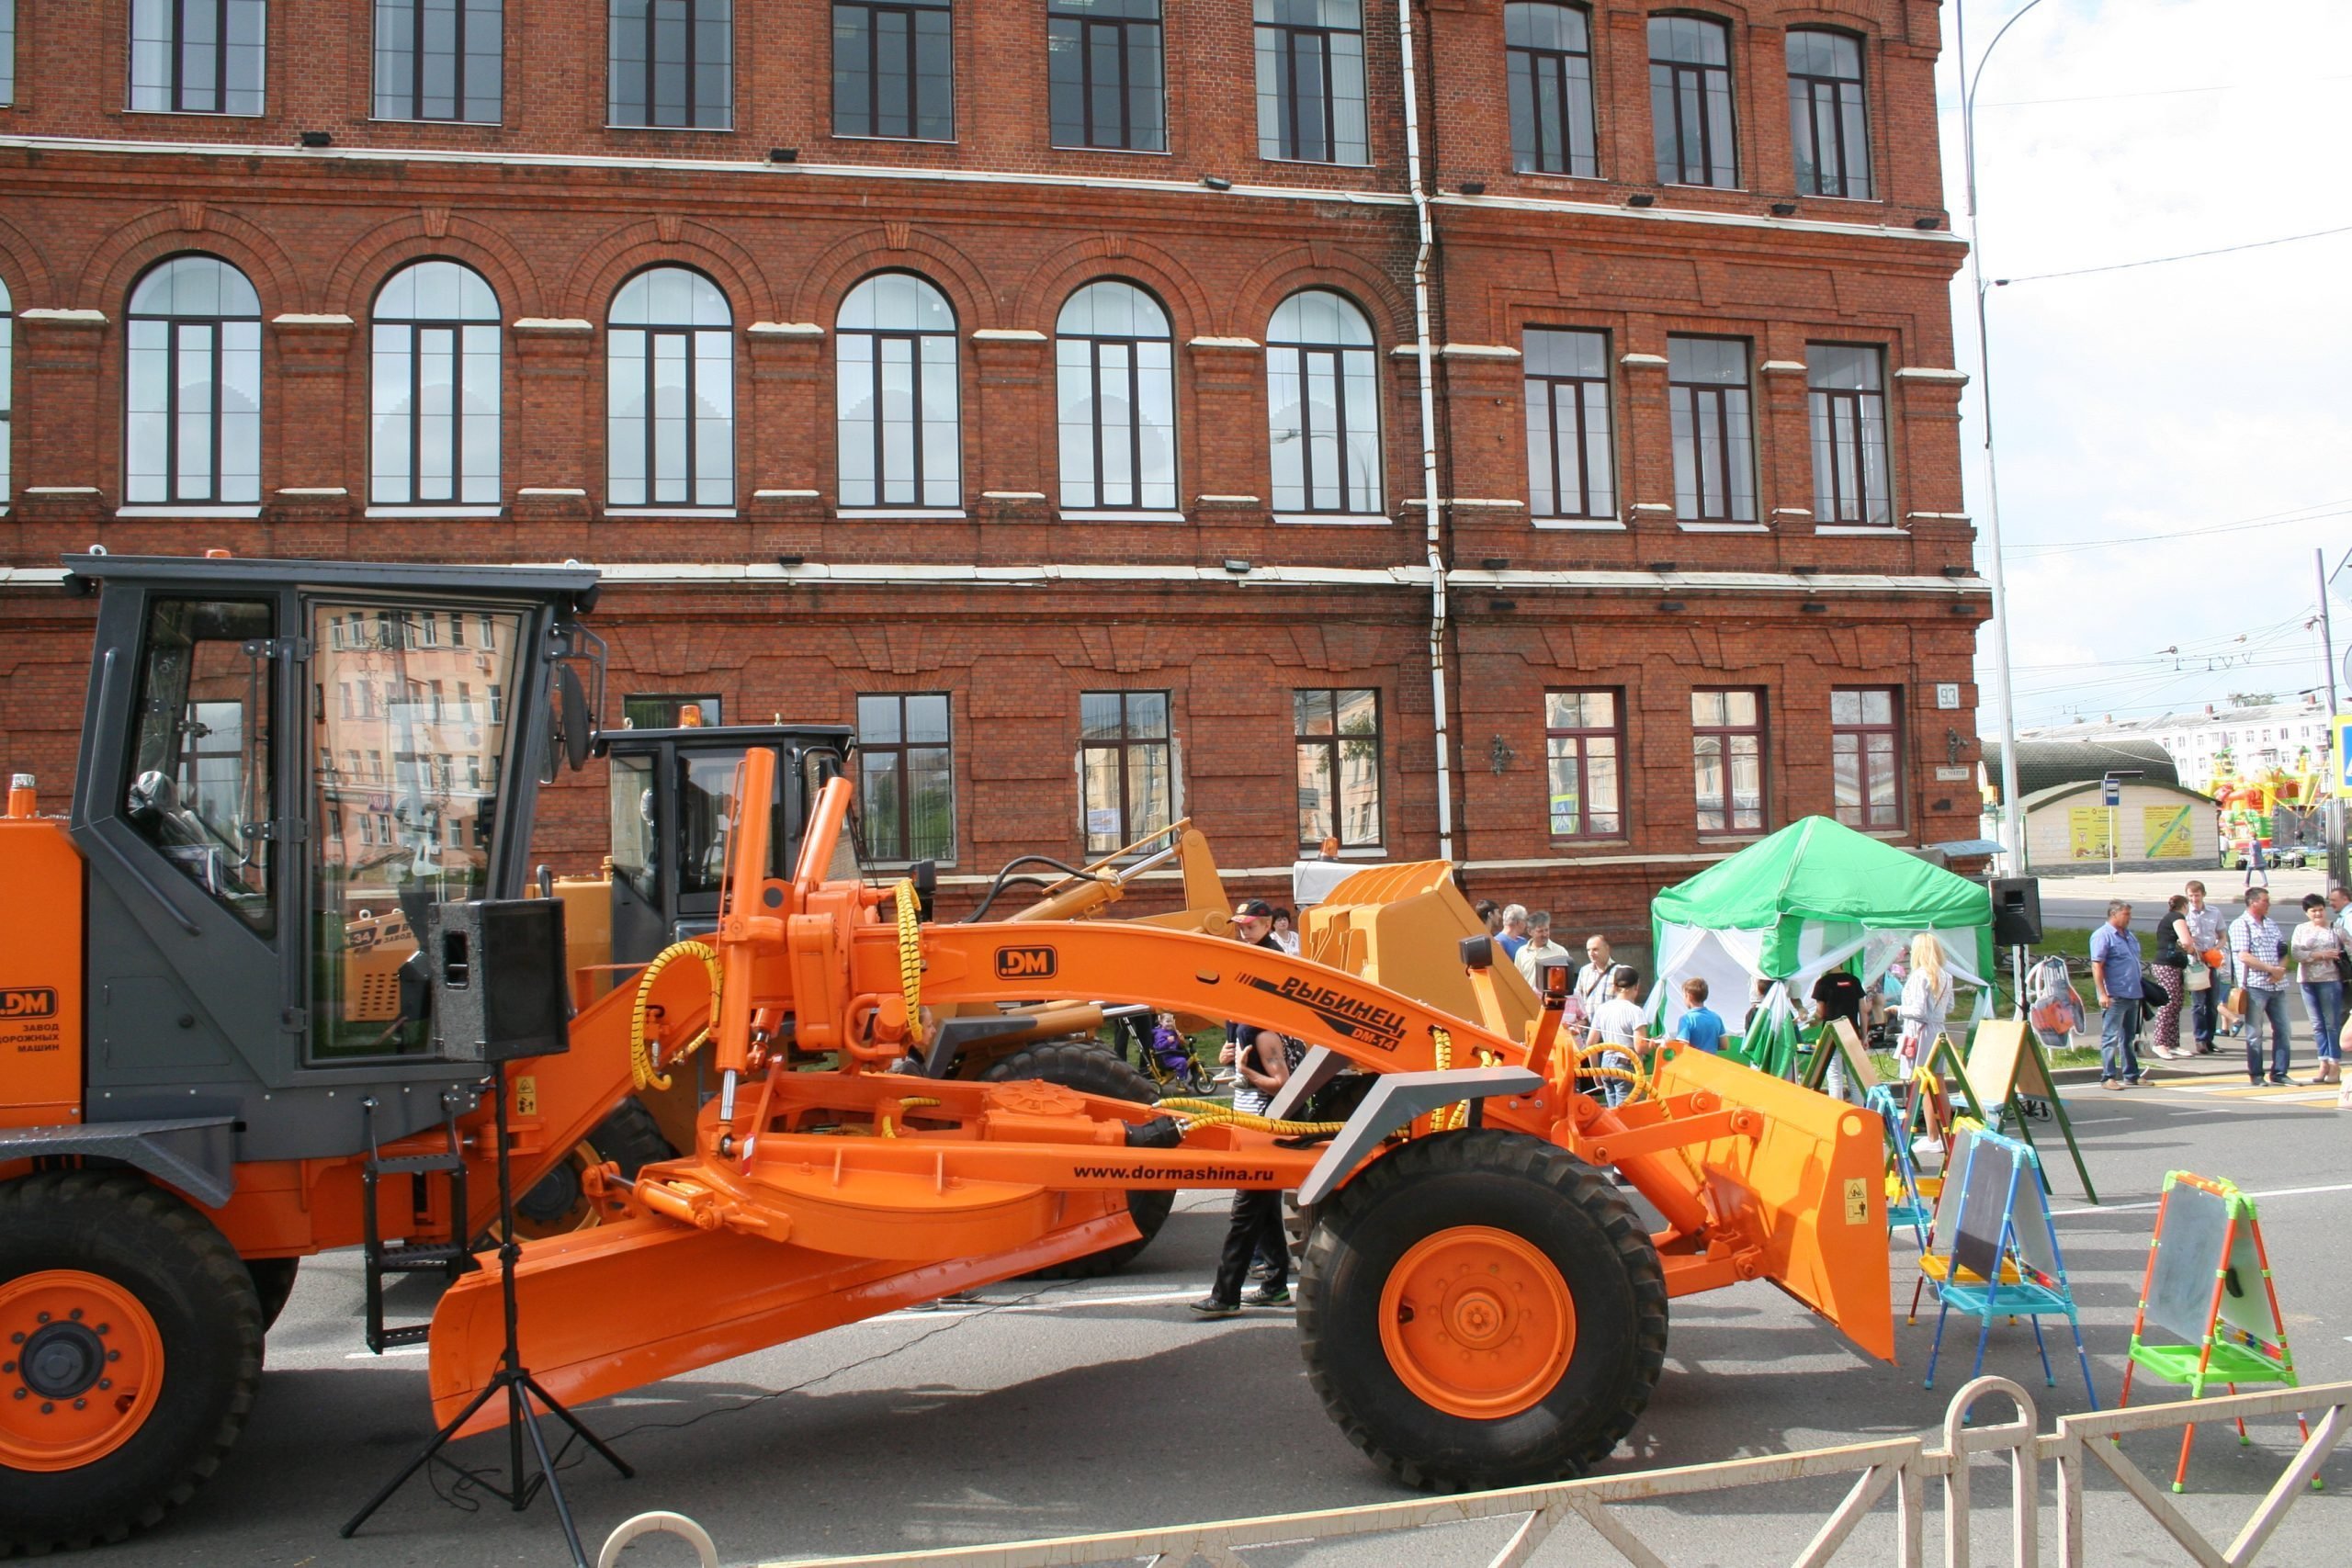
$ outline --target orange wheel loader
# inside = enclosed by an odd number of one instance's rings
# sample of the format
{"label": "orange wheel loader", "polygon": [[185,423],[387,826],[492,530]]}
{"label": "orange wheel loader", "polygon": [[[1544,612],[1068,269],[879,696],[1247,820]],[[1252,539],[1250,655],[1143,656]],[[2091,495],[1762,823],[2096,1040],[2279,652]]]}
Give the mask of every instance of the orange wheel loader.
{"label": "orange wheel loader", "polygon": [[[789,868],[772,859],[770,813],[737,813],[708,961],[667,965],[661,1027],[643,1024],[653,983],[639,975],[580,1010],[564,1051],[509,1073],[514,1155],[526,1182],[565,1156],[645,1072],[667,1073],[697,1040],[717,1088],[680,1159],[587,1172],[603,1224],[526,1243],[518,1270],[523,1339],[539,1381],[569,1403],[616,1393],[829,1327],[1137,1241],[1130,1196],[1180,1187],[1295,1189],[1309,1218],[1299,1313],[1309,1376],[1346,1436],[1410,1483],[1480,1487],[1575,1473],[1631,1429],[1661,1369],[1670,1297],[1752,1280],[1778,1283],[1880,1357],[1893,1352],[1878,1133],[1853,1108],[1713,1057],[1665,1052],[1653,1072],[1578,1059],[1555,998],[1514,1030],[1477,940],[1458,955],[1475,1021],[1334,968],[1196,933],[1113,922],[924,923],[913,891],[831,875],[850,785],[825,782]],[[561,758],[585,760],[596,644],[574,619],[594,601],[593,573],[73,558],[77,581],[105,583],[74,811],[65,824],[32,817],[20,794],[0,832],[0,872],[21,895],[0,907],[0,1046],[17,1056],[0,1138],[0,1546],[34,1549],[115,1537],[156,1519],[221,1462],[251,1404],[265,1324],[306,1252],[356,1243],[366,1248],[370,1346],[385,1346],[379,1280],[410,1268],[451,1273],[427,1335],[435,1417],[451,1417],[492,1373],[504,1340],[497,1288],[464,1247],[487,1218],[481,1075],[436,1025],[447,965],[401,966],[388,978],[351,961],[354,925],[392,908],[429,934],[452,905],[521,893],[533,784]],[[1054,1082],[926,1077],[920,1067],[941,1013],[1069,995],[1238,1021],[1308,1042],[1308,1060],[1264,1119],[1199,1100],[1152,1103]],[[734,798],[773,799],[775,754],[746,753]],[[1661,1216],[1651,1227],[1602,1174],[1611,1166]],[[1631,1082],[1622,1105],[1578,1091],[1596,1074]]]}

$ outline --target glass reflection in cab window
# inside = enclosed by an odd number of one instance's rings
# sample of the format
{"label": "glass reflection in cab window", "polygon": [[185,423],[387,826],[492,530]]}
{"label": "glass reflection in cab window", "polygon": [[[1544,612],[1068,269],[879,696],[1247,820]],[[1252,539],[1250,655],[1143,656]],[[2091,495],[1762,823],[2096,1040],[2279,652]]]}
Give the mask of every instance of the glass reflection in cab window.
{"label": "glass reflection in cab window", "polygon": [[313,750],[330,759],[361,753],[388,760],[366,773],[322,767],[314,780],[311,907],[318,930],[311,979],[311,1057],[330,1060],[415,1053],[427,1044],[426,1024],[400,1019],[397,971],[417,945],[413,924],[432,905],[489,897],[500,795],[514,759],[503,694],[513,687],[521,627],[518,615],[438,606],[321,604],[311,610]]}

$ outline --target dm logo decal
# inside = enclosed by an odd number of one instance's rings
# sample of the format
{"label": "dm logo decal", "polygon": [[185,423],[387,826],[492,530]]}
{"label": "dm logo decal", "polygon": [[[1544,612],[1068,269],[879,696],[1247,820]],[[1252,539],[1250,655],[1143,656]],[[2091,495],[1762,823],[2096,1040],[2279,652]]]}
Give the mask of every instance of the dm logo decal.
{"label": "dm logo decal", "polygon": [[1052,946],[1035,945],[1000,948],[996,952],[994,964],[995,973],[999,979],[1029,979],[1052,977],[1057,971],[1057,952]]}
{"label": "dm logo decal", "polygon": [[52,987],[18,987],[0,990],[0,1019],[18,1020],[53,1018],[57,1011],[57,994]]}
{"label": "dm logo decal", "polygon": [[1294,1002],[1312,1011],[1333,1032],[1345,1039],[1393,1052],[1404,1037],[1404,1015],[1340,989],[1289,976],[1275,983],[1252,975],[1243,974],[1237,976],[1242,984]]}

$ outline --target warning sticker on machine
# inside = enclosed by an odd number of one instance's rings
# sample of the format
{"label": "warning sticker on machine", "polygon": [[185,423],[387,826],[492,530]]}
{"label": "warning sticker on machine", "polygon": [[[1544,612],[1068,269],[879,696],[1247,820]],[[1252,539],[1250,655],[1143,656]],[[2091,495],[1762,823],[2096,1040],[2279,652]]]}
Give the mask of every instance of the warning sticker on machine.
{"label": "warning sticker on machine", "polygon": [[1845,1223],[1851,1224],[1866,1224],[1868,1220],[1868,1183],[1866,1179],[1855,1178],[1846,1179],[1844,1186]]}
{"label": "warning sticker on machine", "polygon": [[0,1046],[12,1049],[20,1055],[56,1051],[62,1048],[62,1026],[58,1021],[58,997],[54,988],[42,987],[0,987]]}

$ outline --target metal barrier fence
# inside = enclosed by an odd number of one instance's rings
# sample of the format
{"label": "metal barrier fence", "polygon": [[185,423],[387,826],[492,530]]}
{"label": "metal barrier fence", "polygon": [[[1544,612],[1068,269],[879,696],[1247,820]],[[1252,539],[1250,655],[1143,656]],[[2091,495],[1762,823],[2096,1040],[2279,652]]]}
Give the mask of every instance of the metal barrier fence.
{"label": "metal barrier fence", "polygon": [[[2238,1568],[2254,1562],[2352,1420],[2352,1382],[2065,1416],[2043,1435],[2032,1398],[2015,1382],[1985,1375],[1958,1390],[1938,1433],[1509,1490],[1252,1518],[1035,1540],[777,1562],[769,1568],[1073,1568],[1080,1564],[1147,1561],[1159,1568],[1248,1568],[1240,1553],[1256,1547],[1301,1545],[1482,1521],[1521,1520],[1487,1568],[1521,1568],[1562,1523],[1580,1518],[1634,1568],[1669,1568],[1612,1506],[1850,1473],[1854,1483],[1792,1562],[1800,1568],[1828,1563],[1892,1490],[1899,1568],[1923,1568],[1928,1485],[1942,1483],[1943,1568],[1971,1568],[1973,1458],[2006,1455],[2009,1470],[2010,1558],[2020,1568],[2036,1568],[2041,1557],[2041,1465],[2055,1466],[2061,1568],[2086,1568],[2084,1483],[2095,1461],[2204,1568]],[[2148,1476],[2124,1456],[2115,1439],[2124,1434],[2299,1413],[2313,1417],[2306,1440],[2228,1548],[2214,1548]],[[1973,1405],[1990,1393],[2015,1404],[2014,1419],[1987,1427],[1969,1423]]]}

